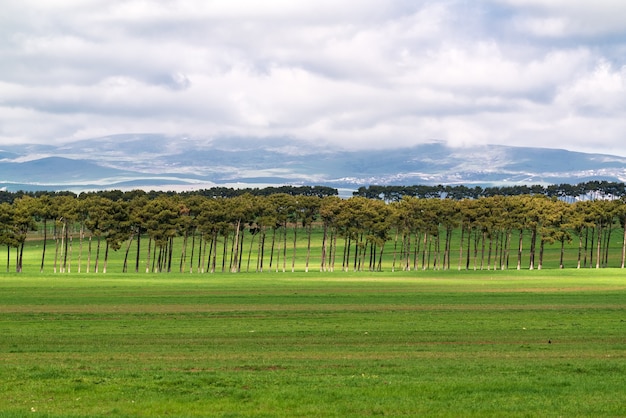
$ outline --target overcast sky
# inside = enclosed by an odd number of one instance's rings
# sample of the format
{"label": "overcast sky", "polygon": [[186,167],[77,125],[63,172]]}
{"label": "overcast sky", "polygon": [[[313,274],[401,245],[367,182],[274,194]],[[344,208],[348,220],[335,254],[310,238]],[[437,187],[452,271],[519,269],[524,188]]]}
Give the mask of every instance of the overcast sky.
{"label": "overcast sky", "polygon": [[389,148],[441,140],[453,145],[494,144],[548,147],[626,155],[626,1],[618,0],[239,0],[0,0],[0,144],[64,142],[120,133],[156,133],[187,135],[217,141],[236,135],[260,139],[284,137],[347,148]]}

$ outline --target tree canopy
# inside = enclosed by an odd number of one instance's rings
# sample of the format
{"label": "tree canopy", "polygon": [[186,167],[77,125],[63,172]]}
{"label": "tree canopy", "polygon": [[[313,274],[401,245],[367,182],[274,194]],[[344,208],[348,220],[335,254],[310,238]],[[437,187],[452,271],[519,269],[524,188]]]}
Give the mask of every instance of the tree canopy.
{"label": "tree canopy", "polygon": [[[0,204],[0,243],[7,247],[7,271],[11,262],[11,249],[15,251],[15,271],[22,271],[24,244],[28,238],[43,240],[40,272],[52,263],[54,272],[95,272],[106,272],[110,251],[122,251],[124,255],[123,272],[129,271],[132,243],[136,243],[134,270],[150,272],[228,272],[276,270],[280,271],[295,270],[297,257],[308,271],[313,262],[322,270],[361,271],[435,269],[472,269],[543,268],[545,249],[557,245],[560,249],[560,267],[564,267],[565,249],[577,244],[576,267],[608,267],[611,242],[622,236],[619,265],[623,268],[626,255],[626,197],[619,196],[624,187],[598,182],[570,189],[564,186],[524,188],[525,193],[499,194],[491,189],[413,187],[401,189],[372,186],[360,189],[350,199],[341,199],[331,190],[317,187],[274,189],[261,193],[238,192],[231,196],[221,189],[181,193],[158,193],[109,191],[76,195],[69,193],[19,194]],[[322,243],[313,249],[312,237],[315,232]],[[585,193],[588,199],[570,199],[574,193]],[[48,240],[55,247],[52,255],[49,251]],[[42,233],[33,235],[38,228]]]}

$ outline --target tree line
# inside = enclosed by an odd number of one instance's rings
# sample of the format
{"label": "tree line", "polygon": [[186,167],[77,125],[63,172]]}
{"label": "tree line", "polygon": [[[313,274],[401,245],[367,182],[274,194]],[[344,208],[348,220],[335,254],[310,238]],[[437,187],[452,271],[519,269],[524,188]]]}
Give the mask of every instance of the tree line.
{"label": "tree line", "polygon": [[576,248],[576,267],[606,267],[609,263],[610,244],[619,240],[621,247],[619,264],[623,269],[626,255],[626,198],[569,202],[542,194],[500,195],[460,199],[405,196],[387,201],[359,196],[343,199],[333,195],[275,193],[266,195],[245,193],[230,197],[219,197],[197,193],[148,193],[136,190],[131,192],[113,191],[75,195],[71,193],[24,195],[0,204],[0,243],[7,247],[7,271],[13,260],[16,271],[22,271],[24,247],[28,238],[41,241],[40,272],[51,265],[54,272],[106,272],[111,251],[120,251],[124,254],[122,272],[192,272],[294,270],[297,264],[323,271],[380,271],[384,267],[392,270],[445,269],[478,269],[543,268],[545,247],[557,245],[560,251],[559,267],[564,268],[565,249]]}
{"label": "tree line", "polygon": [[[134,190],[126,192],[119,190],[104,190],[85,194],[96,194],[114,200],[131,200],[140,195],[144,195],[151,199],[164,195],[172,196],[179,194],[183,196],[190,196],[195,195],[216,198],[224,198],[240,196],[245,194],[249,194],[255,196],[268,196],[274,194],[282,193],[294,196],[314,196],[321,197],[338,195],[338,189],[325,186],[294,186],[287,185],[283,186],[273,186],[261,188],[242,188],[216,187],[191,191],[180,192],[170,191],[151,191],[147,192],[139,190]],[[48,196],[52,197],[57,196],[66,196],[79,197],[71,191],[21,191],[13,192],[4,190],[0,190],[0,203],[13,203],[14,200],[26,196],[35,197]]]}
{"label": "tree line", "polygon": [[530,195],[540,195],[557,198],[568,201],[580,200],[617,199],[626,196],[626,184],[619,182],[600,181],[594,180],[573,185],[564,183],[544,186],[540,184],[532,185],[519,185],[486,187],[478,186],[470,187],[463,185],[417,185],[409,186],[379,185],[361,186],[352,195],[388,201],[398,201],[407,196],[423,198],[447,198],[455,200],[468,199],[477,199],[481,197]]}

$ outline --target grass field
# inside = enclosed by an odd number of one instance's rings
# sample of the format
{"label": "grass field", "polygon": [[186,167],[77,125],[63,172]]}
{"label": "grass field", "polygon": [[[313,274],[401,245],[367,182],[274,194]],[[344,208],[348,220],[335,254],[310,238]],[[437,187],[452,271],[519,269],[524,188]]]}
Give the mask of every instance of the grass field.
{"label": "grass field", "polygon": [[626,416],[626,277],[622,269],[572,270],[382,273],[335,273],[172,275],[120,274],[95,275],[1,274],[0,284],[0,417],[48,416],[221,416],[228,417],[321,416]]}

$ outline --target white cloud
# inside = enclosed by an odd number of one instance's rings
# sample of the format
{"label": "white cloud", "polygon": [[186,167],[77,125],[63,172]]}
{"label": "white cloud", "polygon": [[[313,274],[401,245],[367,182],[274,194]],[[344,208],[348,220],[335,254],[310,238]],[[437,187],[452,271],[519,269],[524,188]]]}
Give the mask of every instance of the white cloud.
{"label": "white cloud", "polygon": [[591,36],[618,33],[623,35],[626,29],[626,2],[613,0],[597,0],[593,1],[577,0],[496,0],[496,2],[507,4],[516,8],[515,22],[519,24],[519,28],[527,30],[539,36],[571,36],[576,35]]}
{"label": "white cloud", "polygon": [[227,135],[301,138],[348,148],[362,147],[387,148],[440,139],[456,145],[491,143],[586,148],[592,135],[595,147],[626,154],[622,140],[626,132],[622,116],[626,110],[624,89],[626,6],[603,0],[597,2],[520,0],[483,0],[470,4],[460,0],[432,1],[381,0],[303,1],[82,0],[46,2],[5,0],[0,21],[0,143],[65,141],[126,132],[156,132],[214,138]]}

